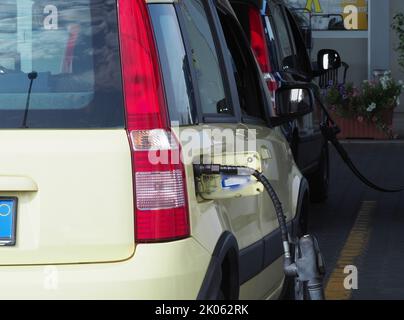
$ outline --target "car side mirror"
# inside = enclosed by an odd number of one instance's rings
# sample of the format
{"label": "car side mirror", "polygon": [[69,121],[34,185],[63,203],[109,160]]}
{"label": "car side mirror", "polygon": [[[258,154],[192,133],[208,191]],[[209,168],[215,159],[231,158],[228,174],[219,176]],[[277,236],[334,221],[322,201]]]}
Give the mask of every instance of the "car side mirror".
{"label": "car side mirror", "polygon": [[313,103],[314,99],[312,91],[307,87],[303,85],[293,85],[279,88],[276,92],[275,101],[275,116],[271,117],[271,121],[272,125],[277,126],[292,121],[310,113],[313,111]]}
{"label": "car side mirror", "polygon": [[342,63],[341,58],[338,52],[334,50],[330,49],[323,49],[318,52],[317,60],[318,68],[319,71],[323,71],[334,70],[340,68]]}

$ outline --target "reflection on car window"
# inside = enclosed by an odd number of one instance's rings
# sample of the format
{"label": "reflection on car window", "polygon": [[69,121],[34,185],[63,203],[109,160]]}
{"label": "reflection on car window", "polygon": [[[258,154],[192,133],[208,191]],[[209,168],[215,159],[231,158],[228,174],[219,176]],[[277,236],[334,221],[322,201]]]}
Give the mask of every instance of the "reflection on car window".
{"label": "reflection on car window", "polygon": [[148,6],[151,15],[163,73],[167,99],[171,121],[177,121],[181,125],[188,125],[193,123],[193,118],[191,106],[192,104],[190,82],[189,68],[185,51],[182,37],[174,7],[170,4],[153,4]]}
{"label": "reflection on car window", "polygon": [[303,74],[310,76],[312,72],[310,59],[307,51],[305,43],[303,39],[301,31],[298,26],[294,17],[288,10],[286,14],[289,21],[289,24],[291,28],[292,38],[295,45],[295,57],[296,55],[295,68]]}
{"label": "reflection on car window", "polygon": [[277,69],[276,65],[277,66],[278,64],[278,60],[276,52],[276,40],[275,36],[270,20],[268,16],[265,16],[265,25],[267,36],[270,55],[270,60],[273,71]]}
{"label": "reflection on car window", "polygon": [[202,1],[198,0],[181,1],[181,6],[185,19],[185,29],[189,36],[189,40],[192,53],[193,68],[196,72],[198,87],[201,103],[203,113],[208,114],[219,114],[217,113],[234,114],[226,100],[224,86],[217,54],[214,41]]}
{"label": "reflection on car window", "polygon": [[277,5],[271,10],[274,21],[279,39],[279,43],[280,49],[281,59],[283,67],[293,67],[293,56],[294,54],[292,45],[291,40],[289,37],[288,28],[283,15],[281,7]]}
{"label": "reflection on car window", "polygon": [[38,75],[33,83],[28,126],[44,128],[99,127],[123,125],[123,111],[118,39],[117,34],[116,0],[108,0],[101,2],[97,0],[62,0],[50,2],[45,0],[22,1],[16,0],[1,0],[0,13],[0,127],[19,127],[19,122],[26,104],[29,81],[28,76],[34,70]]}
{"label": "reflection on car window", "polygon": [[243,41],[244,38],[241,36],[243,31],[236,22],[219,11],[219,16],[225,37],[229,55],[231,60],[239,98],[242,115],[249,116],[260,119],[264,119],[263,106],[260,98],[262,98],[259,86],[258,74],[255,72],[257,67],[255,64],[256,63],[251,50],[247,41]]}

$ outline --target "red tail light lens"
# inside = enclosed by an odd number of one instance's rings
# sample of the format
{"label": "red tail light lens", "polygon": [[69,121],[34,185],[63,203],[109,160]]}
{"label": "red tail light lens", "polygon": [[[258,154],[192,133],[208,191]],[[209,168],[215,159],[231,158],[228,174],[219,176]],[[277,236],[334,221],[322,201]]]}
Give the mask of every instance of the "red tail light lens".
{"label": "red tail light lens", "polygon": [[269,51],[267,46],[265,33],[261,15],[260,11],[254,7],[250,7],[249,10],[250,35],[251,41],[251,45],[261,69],[266,79],[269,90],[272,92],[277,91],[278,85],[275,79],[271,74],[272,70],[270,63]]}
{"label": "red tail light lens", "polygon": [[171,132],[168,120],[168,113],[164,93],[163,83],[158,56],[149,15],[146,4],[144,0],[119,0],[118,4],[120,37],[124,92],[126,111],[127,128],[132,150],[132,160],[135,195],[135,233],[137,242],[150,242],[169,241],[188,237],[190,233],[186,188],[185,170],[179,156],[181,149]]}
{"label": "red tail light lens", "polygon": [[267,73],[265,74],[264,75],[265,79],[267,83],[268,88],[271,93],[275,92],[278,88],[278,83],[275,77],[271,73]]}
{"label": "red tail light lens", "polygon": [[265,39],[265,33],[261,15],[260,11],[254,7],[250,7],[249,10],[250,35],[252,48],[260,65],[261,69],[263,73],[268,73],[272,72],[270,64],[269,57],[268,48]]}

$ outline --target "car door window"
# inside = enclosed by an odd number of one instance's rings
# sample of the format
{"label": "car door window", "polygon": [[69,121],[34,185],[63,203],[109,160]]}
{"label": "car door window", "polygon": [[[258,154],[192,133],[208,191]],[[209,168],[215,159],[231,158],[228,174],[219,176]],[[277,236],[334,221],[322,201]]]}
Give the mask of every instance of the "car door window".
{"label": "car door window", "polygon": [[265,29],[266,31],[269,50],[270,60],[272,68],[272,70],[277,70],[276,66],[279,65],[278,57],[276,49],[276,41],[274,29],[268,16],[265,16],[264,19]]}
{"label": "car door window", "polygon": [[253,54],[247,40],[243,35],[243,31],[239,25],[234,21],[230,15],[226,15],[219,11],[219,17],[228,48],[228,54],[231,60],[239,98],[241,111],[244,119],[247,117],[251,117],[262,120],[265,119],[265,115],[260,85],[258,75],[258,67],[254,59]]}
{"label": "car door window", "polygon": [[203,2],[199,0],[187,0],[179,3],[184,20],[184,26],[183,31],[187,33],[187,37],[192,55],[192,66],[195,72],[195,76],[199,93],[199,97],[203,114],[207,115],[218,114],[234,115],[231,105],[226,98],[225,90],[220,63],[216,49],[216,47]]}
{"label": "car door window", "polygon": [[[265,57],[265,49],[260,47],[261,41],[260,36],[254,33],[260,32],[251,27],[258,28],[255,14],[257,11],[262,21],[267,42],[268,57],[270,65],[269,66],[269,70],[264,72],[270,72],[270,70],[276,70],[277,61],[277,57],[275,40],[275,36],[272,27],[269,22],[268,17],[261,16],[261,11],[254,5],[250,3],[244,3],[234,2],[232,6],[241,25],[244,31],[250,42],[253,46],[258,43],[259,45],[254,48],[257,57],[260,56]],[[253,37],[257,38],[254,42]],[[262,70],[268,69],[264,67]],[[262,60],[261,65],[262,67]]]}
{"label": "car door window", "polygon": [[274,5],[270,10],[276,29],[278,37],[279,54],[280,54],[281,67],[284,69],[292,68],[293,70],[295,67],[295,50],[290,34],[289,27],[283,13],[282,7],[279,5]]}
{"label": "car door window", "polygon": [[296,52],[296,69],[300,72],[306,75],[310,76],[312,72],[310,60],[303,37],[295,19],[291,13],[286,9],[286,14],[289,24],[291,28],[292,41],[293,41]]}
{"label": "car door window", "polygon": [[192,87],[190,72],[188,62],[180,29],[177,16],[173,4],[149,4],[149,11],[151,16],[162,68],[166,95],[170,118],[171,121],[175,121],[182,125],[189,125],[194,123],[195,114],[193,106]]}

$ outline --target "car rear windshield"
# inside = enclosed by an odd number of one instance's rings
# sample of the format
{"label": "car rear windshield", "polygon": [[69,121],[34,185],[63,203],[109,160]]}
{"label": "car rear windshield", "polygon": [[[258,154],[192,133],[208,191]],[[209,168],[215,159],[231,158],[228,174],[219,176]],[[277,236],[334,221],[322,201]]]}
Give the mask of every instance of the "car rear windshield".
{"label": "car rear windshield", "polygon": [[[124,114],[118,34],[116,0],[0,0],[0,128],[111,128],[124,126]],[[30,99],[29,94],[30,83],[32,85]]]}

